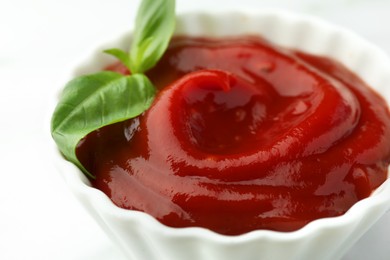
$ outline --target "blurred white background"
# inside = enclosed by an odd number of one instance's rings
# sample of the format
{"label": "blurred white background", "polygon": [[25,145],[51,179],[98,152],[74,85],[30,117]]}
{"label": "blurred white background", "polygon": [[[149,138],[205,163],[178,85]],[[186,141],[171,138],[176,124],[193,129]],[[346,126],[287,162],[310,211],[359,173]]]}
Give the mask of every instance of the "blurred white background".
{"label": "blurred white background", "polygon": [[[97,43],[113,38],[117,33],[132,27],[139,0],[63,0],[59,1],[41,0],[0,0],[0,176],[0,259],[9,260],[44,260],[48,259],[67,260],[98,260],[109,259],[124,260],[123,256],[111,243],[73,197],[51,163],[46,147],[50,141],[47,119],[50,113],[49,103],[68,68],[75,61]],[[198,9],[235,9],[239,6],[250,8],[276,7],[317,16],[350,29],[377,45],[390,55],[390,0],[234,0],[177,0],[177,12]],[[347,254],[342,260],[383,260],[390,258],[390,213],[386,214]]]}

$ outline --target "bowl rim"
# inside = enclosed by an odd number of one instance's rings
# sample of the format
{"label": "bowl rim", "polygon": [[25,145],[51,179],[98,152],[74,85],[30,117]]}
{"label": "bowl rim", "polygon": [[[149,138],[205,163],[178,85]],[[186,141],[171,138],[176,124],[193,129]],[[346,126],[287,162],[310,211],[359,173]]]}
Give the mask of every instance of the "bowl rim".
{"label": "bowl rim", "polygon": [[[234,243],[239,244],[254,240],[269,240],[288,241],[302,239],[310,234],[319,232],[321,230],[340,226],[357,221],[359,217],[365,214],[373,208],[378,207],[386,207],[386,212],[390,207],[390,177],[369,197],[355,203],[347,212],[340,216],[323,218],[314,220],[297,230],[287,232],[268,230],[255,230],[239,235],[226,235],[220,234],[202,227],[189,227],[177,228],[166,226],[147,213],[139,211],[123,209],[117,206],[101,191],[95,188],[91,187],[89,182],[85,175],[72,163],[64,159],[51,138],[51,144],[52,154],[54,161],[68,185],[77,196],[81,196],[89,198],[92,202],[108,214],[115,215],[121,219],[127,221],[136,221],[148,228],[167,235],[180,238],[189,237],[194,237],[223,244],[229,244]],[[310,22],[316,26],[323,27],[336,32],[341,33],[352,39],[357,41],[366,48],[373,52],[376,56],[381,57],[390,70],[390,59],[386,53],[368,41],[351,31],[337,25],[326,22],[319,18],[311,15],[293,13],[282,9],[274,8],[249,9],[241,8],[238,10],[206,10],[202,9],[176,14],[179,21],[185,17],[191,15],[224,16],[228,15],[251,16],[258,16],[269,14],[281,16],[289,20]],[[68,81],[76,75],[82,74],[83,69],[86,65],[91,63],[94,57],[98,53],[107,45],[114,46],[113,43],[118,42],[121,37],[125,37],[131,35],[131,30],[113,32],[113,37],[108,37],[109,40],[102,44],[98,44],[89,49],[93,50],[87,53],[73,64],[61,78],[63,78],[62,83]],[[58,95],[51,101],[51,108],[46,119],[45,127],[50,126],[51,116],[58,99]],[[63,84],[57,88],[61,91],[63,88]]]}

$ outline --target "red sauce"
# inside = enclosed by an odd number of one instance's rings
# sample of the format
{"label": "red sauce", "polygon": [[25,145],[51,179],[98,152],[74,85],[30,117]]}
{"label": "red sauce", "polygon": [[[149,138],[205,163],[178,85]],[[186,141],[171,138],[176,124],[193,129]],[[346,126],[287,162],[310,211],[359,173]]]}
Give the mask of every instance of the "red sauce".
{"label": "red sauce", "polygon": [[[148,74],[160,91],[150,109],[137,118],[103,128],[87,136],[80,144],[77,151],[79,158],[89,171],[96,176],[92,186],[104,191],[118,207],[146,212],[168,226],[177,227],[204,227],[222,234],[235,235],[258,229],[285,231],[297,230],[314,219],[342,215],[356,202],[366,197],[386,179],[390,155],[390,117],[386,102],[355,75],[335,61],[279,48],[255,37],[215,40],[182,37],[174,39],[162,60]],[[121,64],[114,64],[107,69],[128,73]]]}

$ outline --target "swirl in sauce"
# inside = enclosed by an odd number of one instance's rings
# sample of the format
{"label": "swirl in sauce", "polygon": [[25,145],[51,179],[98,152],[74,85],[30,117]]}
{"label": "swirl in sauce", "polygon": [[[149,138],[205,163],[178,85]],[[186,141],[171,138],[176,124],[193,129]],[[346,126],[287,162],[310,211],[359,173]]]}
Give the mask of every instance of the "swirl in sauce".
{"label": "swirl in sauce", "polygon": [[[92,186],[104,191],[118,207],[146,212],[168,226],[177,227],[204,227],[222,234],[235,235],[258,229],[285,231],[297,230],[314,219],[342,215],[356,202],[366,197],[386,179],[390,155],[390,116],[386,102],[354,74],[335,61],[277,47],[255,37],[246,37],[238,39],[206,39],[181,37],[174,39],[161,62],[147,74],[160,90],[151,108],[140,117],[103,128],[88,135],[80,144],[77,151],[79,159],[96,178]],[[128,73],[122,64],[114,64],[107,69],[124,73]]]}

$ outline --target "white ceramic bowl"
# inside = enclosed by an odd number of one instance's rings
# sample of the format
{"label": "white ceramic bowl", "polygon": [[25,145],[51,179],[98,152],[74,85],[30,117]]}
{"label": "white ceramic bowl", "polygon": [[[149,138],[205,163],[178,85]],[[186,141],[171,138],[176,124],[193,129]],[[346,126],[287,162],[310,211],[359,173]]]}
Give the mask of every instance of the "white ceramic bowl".
{"label": "white ceramic bowl", "polygon": [[[100,225],[130,259],[164,259],[168,260],[183,259],[190,260],[207,259],[211,260],[224,259],[270,259],[274,260],[339,259],[378,218],[386,212],[390,205],[390,180],[386,181],[372,196],[357,203],[345,214],[339,217],[320,219],[310,223],[298,231],[290,232],[280,232],[261,230],[255,231],[238,236],[224,236],[202,228],[186,228],[176,229],[165,226],[150,216],[141,212],[126,210],[116,207],[104,193],[91,187],[88,180],[77,167],[62,158],[58,151],[55,154],[58,167],[73,192]],[[211,37],[216,37],[253,34],[261,36],[276,44],[314,54],[322,55],[336,59],[353,71],[380,93],[381,93],[390,104],[390,61],[385,53],[349,31],[326,23],[311,17],[291,14],[283,11],[265,9],[254,11],[238,11],[221,13],[209,12],[188,13],[178,17],[176,34]],[[116,40],[98,48],[80,63],[77,68],[67,80],[77,75],[99,71],[114,60],[100,51],[109,48],[127,48],[131,39],[131,33],[125,33]]]}

